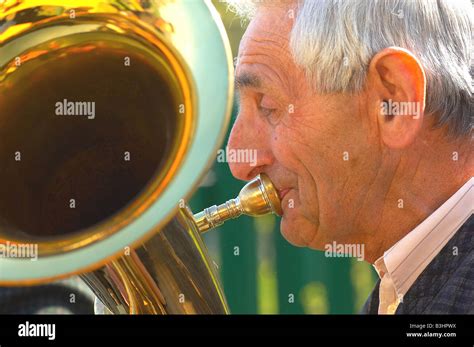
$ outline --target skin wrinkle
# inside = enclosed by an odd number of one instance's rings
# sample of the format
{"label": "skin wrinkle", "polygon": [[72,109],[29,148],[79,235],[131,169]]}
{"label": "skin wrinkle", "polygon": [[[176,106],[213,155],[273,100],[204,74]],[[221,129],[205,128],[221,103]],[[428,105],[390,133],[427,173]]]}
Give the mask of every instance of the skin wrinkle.
{"label": "skin wrinkle", "polygon": [[[245,55],[239,55],[238,61],[242,64],[246,64],[248,59],[254,58],[261,55],[272,60],[278,60],[279,63],[275,66],[283,67],[288,64],[283,63],[283,59],[292,60],[291,56],[288,51],[288,44],[282,44],[275,39],[279,39],[284,42],[288,42],[288,36],[281,35],[273,32],[263,31],[260,35],[271,35],[271,39],[257,38],[253,37],[249,38],[247,42],[243,39],[240,45],[247,44],[253,44],[260,45],[262,52],[258,54],[247,51]],[[291,88],[291,81],[287,78],[283,77],[281,71],[273,69],[262,61],[260,63],[268,68],[279,80],[280,86],[285,86],[285,90],[288,95],[292,96],[292,92],[299,90],[296,88]],[[270,81],[273,80],[270,73]],[[269,47],[264,45],[269,43]],[[266,53],[266,57],[263,53]]]}
{"label": "skin wrinkle", "polygon": [[[248,180],[261,172],[267,173],[278,189],[290,189],[282,201],[283,215],[280,226],[283,236],[292,244],[322,250],[334,241],[340,244],[365,244],[365,261],[373,262],[451,196],[473,174],[474,158],[469,140],[449,142],[445,136],[446,128],[431,129],[432,120],[426,117],[416,120],[408,116],[384,117],[380,107],[383,100],[424,102],[425,82],[423,78],[423,68],[408,52],[394,48],[381,49],[370,61],[364,87],[358,93],[317,93],[301,68],[293,61],[288,40],[291,24],[285,20],[286,8],[262,7],[251,22],[241,42],[236,74],[248,73],[258,75],[262,84],[259,88],[242,87],[240,91],[239,110],[228,143],[229,148],[255,148],[258,154],[257,166],[253,167],[246,163],[229,163],[232,174],[239,179]],[[261,94],[265,94],[276,109],[270,116],[260,110]],[[455,150],[459,151],[460,160],[453,165],[450,155]],[[398,209],[398,199],[404,199],[404,209]],[[343,154],[349,152],[349,161],[343,161]],[[288,105],[293,103],[294,113],[289,112]],[[290,207],[290,198],[294,203],[294,207]]]}
{"label": "skin wrinkle", "polygon": [[[281,104],[283,101],[280,93],[273,88],[269,87],[269,85],[276,84],[282,86],[284,85],[283,81],[275,74],[267,73],[266,69],[271,70],[263,64],[259,64],[264,68],[261,72],[259,78],[261,80],[261,84],[258,88],[256,87],[244,87],[240,88],[240,94],[246,91],[243,90],[252,90],[259,91],[263,92],[267,94],[272,94]],[[279,83],[273,83],[274,78],[271,75],[275,75],[279,81]],[[240,64],[254,65],[244,61]]]}
{"label": "skin wrinkle", "polygon": [[[392,174],[389,178],[389,183],[385,183],[385,191],[380,192],[376,193],[374,197],[372,197],[371,201],[367,202],[367,199],[364,203],[372,204],[378,205],[379,201],[381,202],[381,207],[383,212],[385,206],[390,203],[389,194],[390,187],[393,185],[393,181],[395,177],[395,174]],[[370,234],[375,234],[381,223],[382,219],[382,214],[376,212],[375,217],[376,221],[377,220],[374,231]],[[379,169],[370,187],[374,186],[378,178],[383,180],[383,176],[381,177],[382,169]],[[377,202],[376,200],[378,195],[380,196]],[[379,168],[383,166],[379,163]],[[369,193],[371,190],[369,187]]]}
{"label": "skin wrinkle", "polygon": [[415,166],[413,174],[411,178],[411,182],[414,182],[415,180],[415,176],[417,175],[420,165],[422,159],[420,156],[416,162],[416,166]]}
{"label": "skin wrinkle", "polygon": [[[372,238],[376,233],[377,235],[377,231],[381,229],[380,226],[382,224],[383,218],[386,208],[390,202],[390,198],[389,197],[391,188],[393,184],[393,181],[395,177],[395,173],[398,169],[400,164],[400,160],[399,160],[393,174],[391,175],[390,179],[390,183],[386,186],[387,188],[383,196],[382,200],[385,201],[385,204],[382,204],[382,211],[374,228],[371,230],[366,229],[361,236],[362,239]],[[383,246],[379,246],[377,253],[381,254],[390,247],[385,245]],[[370,246],[370,241],[365,241],[364,244],[369,244]],[[379,175],[379,172],[376,173]]]}
{"label": "skin wrinkle", "polygon": [[[299,123],[304,125],[310,127],[303,123],[302,123],[298,116],[298,113],[292,114],[287,113],[281,120],[281,121],[275,129],[277,132],[280,128],[280,137],[285,137],[290,131],[296,132],[291,140],[302,145],[307,147],[314,152],[314,148],[312,148],[310,143],[303,142],[298,139],[302,139],[302,132],[298,133],[298,129],[296,124],[295,119],[300,121]],[[282,129],[287,128],[287,132],[282,132]],[[313,130],[317,131],[316,127]]]}
{"label": "skin wrinkle", "polygon": [[[300,163],[303,169],[306,171],[307,175],[313,177],[314,180],[313,174],[312,176],[311,171],[310,169],[309,169],[307,164],[306,164],[302,161],[300,161]],[[310,219],[313,217],[311,216],[306,216],[306,218]],[[318,220],[311,220],[314,222],[318,222]],[[317,191],[317,186],[315,185],[316,193]],[[318,214],[319,216],[319,213]]]}
{"label": "skin wrinkle", "polygon": [[[309,233],[304,233],[302,232],[296,235],[299,236],[299,239],[297,243],[295,243],[295,245],[300,246],[310,246],[312,242],[313,242],[317,235],[317,233],[312,233],[312,236],[310,233],[310,237],[308,240],[307,235]],[[310,176],[310,173],[308,169],[307,172]],[[318,222],[319,221],[315,222],[318,223]]]}
{"label": "skin wrinkle", "polygon": [[[239,88],[240,89],[250,89],[270,91],[274,91],[274,89],[268,87],[275,78],[273,76],[280,81],[280,85],[284,85],[283,81],[278,74],[266,65],[264,64],[259,64],[265,69],[259,73],[262,76],[258,76],[261,82],[259,86],[251,86]],[[246,59],[242,59],[241,64],[246,64],[251,66],[255,64],[249,62],[248,63]],[[253,58],[261,56],[267,58],[267,56],[260,54],[261,55],[253,54]],[[245,58],[251,57],[251,55],[247,55]],[[270,73],[267,72],[270,71]]]}
{"label": "skin wrinkle", "polygon": [[[286,51],[286,47],[279,45],[273,40],[260,40],[252,38],[253,39],[249,39],[249,44],[259,44],[261,45],[267,43],[271,46],[269,47],[263,47],[262,52],[258,54],[256,53],[247,53],[243,56],[239,54],[238,61],[243,64],[246,63],[245,59],[261,55],[267,56],[265,57],[276,59],[281,62],[283,58],[289,59],[288,53]],[[276,75],[282,79],[279,71],[273,71]]]}
{"label": "skin wrinkle", "polygon": [[[357,230],[361,229],[355,226],[361,224],[363,225],[363,223],[359,223],[359,219],[362,211],[365,211],[365,204],[367,203],[368,197],[376,182],[377,176],[379,175],[380,169],[378,169],[375,175],[375,178],[371,180],[366,194],[364,194],[360,197],[360,201],[354,204],[355,208],[355,212],[351,225],[350,231]],[[373,200],[368,200],[372,203],[373,203]]]}
{"label": "skin wrinkle", "polygon": [[[275,46],[280,49],[283,54],[287,55],[287,45],[283,44],[280,42],[273,39],[257,38],[249,38],[250,41],[253,41],[253,43],[262,44],[268,43]],[[287,40],[289,38],[288,37],[271,32],[266,31],[262,31],[263,36],[264,35],[270,35],[273,37],[283,40]],[[263,48],[266,49],[268,48]]]}

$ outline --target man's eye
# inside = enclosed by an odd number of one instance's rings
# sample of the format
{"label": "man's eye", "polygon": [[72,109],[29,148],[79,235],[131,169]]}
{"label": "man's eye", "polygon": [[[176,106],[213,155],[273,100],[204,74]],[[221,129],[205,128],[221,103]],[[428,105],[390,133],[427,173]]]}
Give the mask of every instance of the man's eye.
{"label": "man's eye", "polygon": [[260,112],[265,116],[269,116],[276,111],[276,104],[271,98],[266,95],[262,95],[262,97],[260,100],[258,107]]}
{"label": "man's eye", "polygon": [[259,110],[264,117],[268,117],[272,115],[275,110],[276,109],[267,108],[260,106],[259,105]]}

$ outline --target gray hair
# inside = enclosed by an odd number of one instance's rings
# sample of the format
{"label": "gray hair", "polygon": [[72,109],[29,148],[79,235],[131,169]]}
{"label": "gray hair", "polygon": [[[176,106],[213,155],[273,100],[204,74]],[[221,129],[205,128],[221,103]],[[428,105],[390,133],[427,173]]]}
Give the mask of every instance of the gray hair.
{"label": "gray hair", "polygon": [[[474,20],[472,4],[467,0],[295,0],[298,5],[295,22],[290,35],[290,45],[295,62],[305,70],[307,76],[316,90],[321,93],[357,92],[364,88],[368,65],[375,54],[386,47],[395,46],[407,49],[415,55],[424,67],[427,83],[427,97],[425,114],[437,114],[436,127],[448,126],[450,136],[461,137],[471,135],[474,123],[473,100],[473,48]],[[271,3],[275,4],[276,0],[227,0],[231,9],[243,17],[252,18],[260,6]]]}

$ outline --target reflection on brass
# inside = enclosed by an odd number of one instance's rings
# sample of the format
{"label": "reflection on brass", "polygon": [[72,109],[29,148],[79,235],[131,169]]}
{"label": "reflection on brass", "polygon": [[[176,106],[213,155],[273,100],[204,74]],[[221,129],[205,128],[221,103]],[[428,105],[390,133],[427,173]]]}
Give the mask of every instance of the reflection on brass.
{"label": "reflection on brass", "polygon": [[124,256],[100,269],[86,274],[81,275],[109,311],[115,314],[162,314],[166,313],[179,314],[224,314],[229,313],[223,292],[220,286],[215,266],[205,255],[205,246],[194,222],[182,209],[166,226],[128,256]]}
{"label": "reflection on brass", "polygon": [[42,256],[74,250],[110,236],[146,210],[164,190],[177,171],[191,143],[195,124],[196,94],[191,76],[176,50],[166,39],[168,27],[164,21],[152,21],[151,13],[160,13],[156,3],[140,13],[139,1],[129,1],[130,11],[127,15],[123,2],[114,0],[98,1],[79,0],[59,2],[52,0],[27,0],[0,5],[0,20],[10,20],[0,31],[0,182],[9,182],[0,186],[0,239],[37,243]]}
{"label": "reflection on brass", "polygon": [[[48,236],[67,235],[92,226],[118,213],[151,183],[161,181],[160,173],[167,172],[173,163],[184,132],[186,118],[179,116],[178,110],[183,98],[172,72],[161,60],[120,36],[98,34],[87,37],[69,38],[67,45],[56,39],[57,48],[10,74],[6,80],[10,86],[4,89],[0,98],[0,138],[2,142],[0,149],[0,182],[10,182],[0,188],[0,216],[10,224],[9,230],[16,230],[19,236],[31,236],[44,239]],[[21,165],[11,157],[17,150],[21,153]],[[128,57],[133,64],[124,67],[124,57]],[[71,114],[56,111],[66,111],[70,105]],[[26,84],[27,76],[32,76]],[[80,108],[73,106],[79,102]]]}
{"label": "reflection on brass", "polygon": [[272,212],[278,215],[282,214],[280,201],[276,190],[267,176],[262,173],[254,179],[247,183],[240,192],[237,198],[228,200],[227,202],[218,206],[214,205],[194,215],[195,221],[200,231],[204,232],[223,224],[226,220],[236,218],[243,214],[251,216],[258,216]]}

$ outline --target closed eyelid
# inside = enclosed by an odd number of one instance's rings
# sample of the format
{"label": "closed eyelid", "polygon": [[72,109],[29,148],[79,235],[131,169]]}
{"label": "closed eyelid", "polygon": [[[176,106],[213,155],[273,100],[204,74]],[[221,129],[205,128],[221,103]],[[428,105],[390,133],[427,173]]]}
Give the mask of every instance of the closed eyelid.
{"label": "closed eyelid", "polygon": [[277,108],[278,104],[277,104],[276,100],[271,97],[267,95],[263,94],[260,101],[260,107],[261,107],[269,109],[273,109]]}

